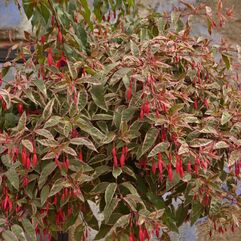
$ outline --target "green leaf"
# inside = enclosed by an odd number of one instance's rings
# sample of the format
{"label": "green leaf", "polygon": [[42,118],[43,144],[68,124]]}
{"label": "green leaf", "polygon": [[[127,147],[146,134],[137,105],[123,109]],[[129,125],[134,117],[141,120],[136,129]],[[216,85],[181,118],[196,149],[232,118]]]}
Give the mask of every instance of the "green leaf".
{"label": "green leaf", "polygon": [[72,148],[68,146],[64,148],[63,151],[64,152],[72,156],[77,156],[77,155],[76,151]]}
{"label": "green leaf", "polygon": [[63,129],[63,133],[65,137],[68,137],[70,133],[71,129],[72,131],[72,126],[70,122],[69,121],[65,121],[64,128]]}
{"label": "green leaf", "polygon": [[26,123],[27,119],[25,111],[24,111],[21,116],[18,123],[17,127],[13,128],[13,132],[14,131],[20,132],[24,130],[26,126]]}
{"label": "green leaf", "polygon": [[121,120],[124,121],[128,122],[129,121],[133,118],[133,116],[135,113],[137,109],[136,107],[130,107],[126,109],[125,109],[122,111]]}
{"label": "green leaf", "polygon": [[9,230],[7,230],[3,232],[2,235],[3,240],[8,241],[18,241],[18,239],[14,233]]}
{"label": "green leaf", "polygon": [[131,52],[133,56],[138,57],[139,55],[139,49],[137,45],[134,41],[130,40],[130,44]]}
{"label": "green leaf", "polygon": [[14,128],[16,132],[16,126],[19,120],[19,119],[15,114],[11,113],[7,113],[3,116],[5,117],[4,124],[4,128],[8,129],[9,128],[13,128],[14,131]]}
{"label": "green leaf", "polygon": [[114,195],[117,188],[117,184],[115,183],[110,183],[107,187],[105,193],[105,201],[106,205],[109,205],[112,200]]}
{"label": "green leaf", "polygon": [[47,128],[55,126],[59,124],[62,118],[59,116],[51,116],[53,117],[49,117],[51,118],[45,123],[44,128]]}
{"label": "green leaf", "polygon": [[35,230],[31,222],[27,219],[23,219],[22,223],[26,234],[31,238],[31,241],[36,241],[36,235]]}
{"label": "green leaf", "polygon": [[50,189],[48,185],[45,185],[41,191],[40,197],[41,201],[41,202],[42,207],[45,203],[48,197]]}
{"label": "green leaf", "polygon": [[34,0],[22,0],[23,8],[28,19],[30,19],[32,17],[34,8]]}
{"label": "green leaf", "polygon": [[38,80],[33,80],[33,82],[41,93],[46,97],[47,95],[47,91],[46,86],[43,80],[37,79]]}
{"label": "green leaf", "polygon": [[218,149],[229,148],[229,144],[228,144],[224,141],[220,141],[218,142],[214,145],[214,149]]}
{"label": "green leaf", "polygon": [[102,223],[100,228],[99,231],[95,237],[94,241],[95,240],[99,240],[105,238],[109,231],[110,231],[111,227],[110,225],[105,225],[107,224]]}
{"label": "green leaf", "polygon": [[184,104],[182,102],[181,104],[177,104],[171,107],[169,110],[170,115],[174,115],[175,114],[180,110],[184,108]]}
{"label": "green leaf", "polygon": [[90,123],[86,121],[83,119],[79,118],[76,124],[77,124],[80,129],[89,134],[93,137],[99,139],[99,140],[103,140],[105,137],[105,136],[100,130],[95,127]]}
{"label": "green leaf", "polygon": [[115,198],[113,198],[109,204],[105,206],[103,213],[104,213],[104,218],[105,224],[107,224],[109,220],[110,217],[115,209],[118,205],[119,201],[119,199]]}
{"label": "green leaf", "polygon": [[93,25],[91,21],[91,13],[88,2],[87,0],[81,0],[81,3],[83,7],[84,11],[82,13],[81,11],[83,18],[84,16],[85,21],[88,23],[89,27],[93,30]]}
{"label": "green leaf", "polygon": [[232,119],[232,115],[231,115],[226,111],[224,111],[221,118],[221,125],[223,125],[230,121]]}
{"label": "green leaf", "polygon": [[96,105],[102,109],[106,111],[108,110],[105,102],[104,93],[105,93],[104,86],[102,85],[95,85],[94,87],[93,85],[90,91],[92,98]]}
{"label": "green leaf", "polygon": [[230,153],[228,165],[231,166],[236,162],[236,161],[241,159],[241,151],[239,150],[235,150]]}
{"label": "green leaf", "polygon": [[47,179],[51,173],[55,170],[56,166],[55,162],[49,162],[43,169],[41,172],[38,183],[39,188],[41,189],[47,180]]}
{"label": "green leaf", "polygon": [[124,172],[130,176],[131,176],[135,179],[137,179],[136,176],[135,172],[130,168],[126,166],[124,166],[123,171]]}
{"label": "green leaf", "polygon": [[45,139],[40,139],[42,140],[37,140],[37,142],[38,142],[42,145],[48,147],[55,147],[59,146],[59,143],[57,141],[53,140]]}
{"label": "green leaf", "polygon": [[78,225],[75,229],[74,233],[74,237],[75,239],[73,240],[81,240],[85,230],[84,223],[83,225],[82,223]]}
{"label": "green leaf", "polygon": [[47,120],[52,114],[54,102],[54,99],[51,99],[47,104],[44,109],[43,111],[42,118],[45,120]]}
{"label": "green leaf", "polygon": [[189,209],[187,205],[186,207],[182,204],[181,204],[176,211],[176,221],[177,227],[180,227],[182,225],[186,218],[188,214]]}
{"label": "green leaf", "polygon": [[45,129],[38,129],[34,131],[36,133],[41,136],[45,137],[45,138],[50,140],[54,140],[54,138],[50,131]]}
{"label": "green leaf", "polygon": [[121,176],[122,170],[120,167],[113,167],[112,175],[115,177],[116,180],[120,174]]}
{"label": "green leaf", "polygon": [[191,218],[191,225],[192,225],[200,218],[203,211],[203,206],[199,203],[201,202],[195,201],[194,201],[192,205]]}
{"label": "green leaf", "polygon": [[22,145],[28,149],[32,154],[33,152],[33,146],[32,142],[26,139],[25,139],[21,141]]}
{"label": "green leaf", "polygon": [[24,231],[21,226],[20,226],[16,224],[14,224],[11,228],[12,232],[13,231],[20,241],[27,241]]}
{"label": "green leaf", "polygon": [[74,145],[83,145],[87,147],[87,148],[96,152],[97,152],[97,150],[92,142],[87,138],[84,138],[80,137],[78,138],[74,138],[70,140],[70,143]]}
{"label": "green leaf", "polygon": [[95,194],[96,193],[104,193],[106,189],[109,184],[109,182],[102,182],[98,184],[90,191]]}
{"label": "green leaf", "polygon": [[78,107],[79,111],[82,111],[85,107],[88,101],[88,94],[86,90],[85,89],[81,89],[79,92],[79,100]]}
{"label": "green leaf", "polygon": [[231,66],[230,60],[229,56],[228,56],[224,54],[222,54],[222,58],[225,64],[227,69],[229,70]]}
{"label": "green leaf", "polygon": [[6,219],[2,218],[0,218],[0,226],[4,225],[5,223],[6,225]]}
{"label": "green leaf", "polygon": [[151,151],[148,155],[148,157],[151,157],[156,155],[161,152],[165,152],[168,148],[170,144],[168,143],[170,142],[163,142],[158,144],[151,150]]}
{"label": "green leaf", "polygon": [[151,203],[153,203],[157,209],[163,209],[165,207],[165,203],[162,197],[157,196],[153,193],[151,192],[149,192],[146,194]]}
{"label": "green leaf", "polygon": [[79,24],[74,24],[74,27],[73,25],[75,32],[75,34],[70,33],[76,42],[79,46],[80,47],[88,54],[90,53],[89,47],[90,47],[87,39],[87,35],[85,29]]}
{"label": "green leaf", "polygon": [[19,177],[15,169],[15,167],[14,169],[13,167],[9,169],[5,174],[12,186],[17,190],[19,190]]}
{"label": "green leaf", "polygon": [[192,147],[197,148],[201,147],[206,146],[212,143],[213,141],[209,139],[199,138],[195,139],[193,139],[190,143],[189,145]]}
{"label": "green leaf", "polygon": [[139,196],[139,195],[135,187],[129,182],[123,182],[125,183],[121,183],[121,185],[128,189],[132,195],[133,194]]}
{"label": "green leaf", "polygon": [[150,128],[146,134],[142,147],[142,153],[141,155],[145,154],[154,144],[158,135],[158,129],[154,128]]}
{"label": "green leaf", "polygon": [[130,218],[130,214],[126,214],[128,215],[124,215],[119,218],[116,222],[111,229],[109,233],[111,233],[117,229],[118,228],[124,228],[129,222]]}
{"label": "green leaf", "polygon": [[98,230],[99,228],[98,222],[96,218],[93,213],[93,212],[90,207],[88,202],[85,202],[85,212],[83,213],[85,220],[90,227],[95,230]]}
{"label": "green leaf", "polygon": [[48,20],[50,16],[50,12],[48,7],[43,3],[45,2],[41,2],[41,4],[39,10],[44,19],[47,24],[48,22]]}
{"label": "green leaf", "polygon": [[67,183],[63,181],[64,180],[58,179],[53,185],[48,196],[49,197],[50,197],[61,191],[64,187],[64,183]]}

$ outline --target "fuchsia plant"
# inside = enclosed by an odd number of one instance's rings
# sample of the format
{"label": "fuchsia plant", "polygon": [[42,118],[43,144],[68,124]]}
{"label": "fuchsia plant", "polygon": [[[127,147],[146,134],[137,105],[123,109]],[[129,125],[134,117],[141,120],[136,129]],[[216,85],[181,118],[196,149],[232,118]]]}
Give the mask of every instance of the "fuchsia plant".
{"label": "fuchsia plant", "polygon": [[[214,224],[214,229],[221,232],[230,226],[235,231],[239,217],[241,205],[240,198],[236,193],[237,182],[240,178],[241,158],[240,154],[241,112],[240,88],[233,78],[231,58],[227,49],[217,48],[222,59],[217,63],[214,59],[214,48],[208,39],[189,36],[190,28],[188,21],[183,22],[182,15],[202,12],[203,7],[188,6],[186,11],[172,13],[171,17],[152,14],[143,19],[125,13],[128,17],[125,21],[115,15],[130,9],[121,1],[121,5],[102,5],[100,1],[95,1],[96,22],[90,22],[90,9],[85,1],[32,1],[30,5],[23,1],[26,14],[30,18],[36,31],[36,38],[26,34],[26,43],[20,48],[18,58],[25,58],[24,63],[15,76],[0,92],[1,102],[0,114],[1,192],[0,232],[4,240],[26,240],[25,234],[36,241],[36,234],[54,236],[59,231],[67,231],[80,218],[82,223],[75,230],[76,240],[86,240],[90,228],[97,230],[96,240],[103,238],[107,240],[148,240],[154,235],[159,236],[162,230],[162,239],[168,239],[168,230],[176,231],[183,222],[189,221],[193,224],[201,217],[207,216]],[[89,200],[98,204],[104,217],[100,225],[90,209]],[[209,9],[206,15],[212,29],[215,25]],[[2,77],[6,72],[9,66],[2,69]],[[179,199],[179,204],[174,206],[173,201]],[[117,21],[112,24],[108,22],[113,18]],[[222,10],[219,2],[219,17]],[[82,15],[76,18],[79,9]]]}

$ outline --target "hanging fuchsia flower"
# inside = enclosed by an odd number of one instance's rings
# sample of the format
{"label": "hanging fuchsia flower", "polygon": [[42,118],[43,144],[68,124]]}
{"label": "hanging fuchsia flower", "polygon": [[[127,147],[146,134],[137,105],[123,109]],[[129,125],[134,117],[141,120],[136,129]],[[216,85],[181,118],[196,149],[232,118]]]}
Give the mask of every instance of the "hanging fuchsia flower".
{"label": "hanging fuchsia flower", "polygon": [[141,121],[143,119],[145,114],[149,114],[150,113],[150,109],[148,100],[141,106],[140,117]]}
{"label": "hanging fuchsia flower", "polygon": [[144,113],[143,109],[141,109],[140,114],[140,119],[143,120],[144,118]]}
{"label": "hanging fuchsia flower", "polygon": [[153,157],[152,162],[152,173],[155,175],[157,167],[156,163]]}
{"label": "hanging fuchsia flower", "polygon": [[134,236],[132,232],[130,232],[129,237],[129,241],[135,241]]}
{"label": "hanging fuchsia flower", "polygon": [[67,65],[66,58],[63,52],[62,51],[62,55],[60,60],[58,60],[56,64],[57,68],[59,68],[63,67]]}
{"label": "hanging fuchsia flower", "polygon": [[29,182],[29,180],[27,176],[26,175],[23,179],[23,186],[26,188],[28,186]]}
{"label": "hanging fuchsia flower", "polygon": [[55,163],[57,167],[61,169],[61,165],[58,158],[60,157],[56,156],[55,159]]}
{"label": "hanging fuchsia flower", "polygon": [[42,36],[41,37],[41,41],[42,45],[44,45],[46,41],[46,36],[44,35]]}
{"label": "hanging fuchsia flower", "polygon": [[158,161],[159,175],[161,181],[163,177],[163,162],[162,158],[161,153],[158,153]]}
{"label": "hanging fuchsia flower", "polygon": [[145,236],[144,231],[142,228],[142,226],[139,226],[139,239],[140,241],[144,241],[145,240]]}
{"label": "hanging fuchsia flower", "polygon": [[59,43],[62,43],[63,41],[63,36],[60,28],[58,28],[58,35],[57,39]]}
{"label": "hanging fuchsia flower", "polygon": [[147,100],[143,107],[144,112],[145,114],[149,114],[150,110],[149,104],[148,100]]}
{"label": "hanging fuchsia flower", "polygon": [[131,81],[127,92],[127,97],[128,101],[130,101],[132,97],[132,84]]}
{"label": "hanging fuchsia flower", "polygon": [[193,106],[194,104],[194,109],[197,110],[198,108],[198,104],[196,96],[194,99],[194,103]]}
{"label": "hanging fuchsia flower", "polygon": [[26,167],[27,159],[27,155],[25,147],[23,147],[22,149],[21,156],[22,164],[25,168]]}
{"label": "hanging fuchsia flower", "polygon": [[49,66],[51,66],[55,63],[54,62],[52,54],[52,49],[48,49],[47,61]]}
{"label": "hanging fuchsia flower", "polygon": [[236,161],[235,164],[235,175],[238,176],[240,175],[240,166],[238,161]]}
{"label": "hanging fuchsia flower", "polygon": [[204,98],[204,102],[203,103],[206,109],[207,108],[209,107],[208,99],[206,98]]}
{"label": "hanging fuchsia flower", "polygon": [[163,129],[161,132],[161,139],[163,142],[167,140],[167,135],[165,130]]}
{"label": "hanging fuchsia flower", "polygon": [[79,161],[83,162],[81,161],[83,161],[83,157],[82,150],[80,150],[79,155]]}
{"label": "hanging fuchsia flower", "polygon": [[24,112],[24,108],[22,103],[18,103],[17,106],[18,113],[21,114]]}
{"label": "hanging fuchsia flower", "polygon": [[172,165],[170,162],[167,166],[168,175],[170,183],[171,181],[172,183],[173,178]]}
{"label": "hanging fuchsia flower", "polygon": [[120,164],[121,168],[123,168],[125,164],[125,154],[122,152],[120,159]]}
{"label": "hanging fuchsia flower", "polygon": [[32,163],[33,167],[36,167],[37,165],[38,158],[36,153],[36,149],[35,151],[32,158]]}

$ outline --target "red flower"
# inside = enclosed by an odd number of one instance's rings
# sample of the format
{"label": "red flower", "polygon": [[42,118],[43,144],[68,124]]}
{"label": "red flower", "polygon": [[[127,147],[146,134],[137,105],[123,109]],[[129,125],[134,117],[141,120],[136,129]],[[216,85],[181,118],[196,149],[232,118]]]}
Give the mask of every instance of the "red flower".
{"label": "red flower", "polygon": [[42,45],[44,45],[46,41],[46,36],[44,35],[42,36],[41,37],[41,41]]}
{"label": "red flower", "polygon": [[140,114],[140,119],[143,120],[144,116],[144,112],[142,108]]}
{"label": "red flower", "polygon": [[156,172],[157,167],[156,164],[155,160],[153,158],[152,163],[152,173],[155,174]]}
{"label": "red flower", "polygon": [[194,109],[197,110],[198,108],[198,103],[196,97],[194,100]]}
{"label": "red flower", "polygon": [[27,156],[26,150],[24,146],[22,149],[21,155],[22,165],[25,167],[26,166]]}
{"label": "red flower", "polygon": [[62,53],[61,59],[57,61],[56,66],[58,67],[56,68],[60,68],[63,67],[67,65],[66,59],[64,53]]}
{"label": "red flower", "polygon": [[134,241],[134,236],[132,232],[130,232],[129,239],[129,241]]}
{"label": "red flower", "polygon": [[115,146],[112,148],[112,153],[113,157],[114,167],[118,167],[118,163],[117,154]]}
{"label": "red flower", "polygon": [[209,104],[207,98],[205,98],[204,101],[204,103],[203,103],[206,108],[208,108]]}
{"label": "red flower", "polygon": [[54,62],[52,55],[52,49],[49,49],[48,51],[47,62],[48,60],[48,65],[51,66],[55,63]]}
{"label": "red flower", "polygon": [[172,165],[170,162],[167,167],[168,175],[170,183],[171,181],[172,183],[173,178]]}
{"label": "red flower", "polygon": [[63,42],[63,38],[62,33],[60,28],[58,28],[58,35],[57,39],[58,37],[58,42],[61,43]]}
{"label": "red flower", "polygon": [[120,164],[121,168],[123,168],[125,164],[125,154],[123,153],[122,152],[120,160]]}
{"label": "red flower", "polygon": [[82,163],[83,160],[83,157],[82,150],[80,150],[79,155],[79,159]]}
{"label": "red flower", "polygon": [[145,235],[143,230],[141,226],[139,228],[139,239],[140,241],[144,241],[145,239]]}
{"label": "red flower", "polygon": [[23,179],[23,185],[25,189],[28,185],[29,183],[28,177],[26,175]]}
{"label": "red flower", "polygon": [[33,155],[32,161],[33,167],[36,167],[38,159],[37,156],[36,151]]}
{"label": "red flower", "polygon": [[158,163],[159,173],[160,179],[162,179],[163,169],[163,163],[161,153],[158,153]]}
{"label": "red flower", "polygon": [[132,97],[132,84],[131,81],[127,92],[127,97],[128,101],[130,101]]}
{"label": "red flower", "polygon": [[23,105],[22,103],[18,103],[17,105],[17,109],[19,114],[22,114],[24,110]]}

